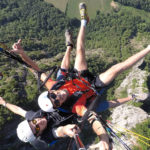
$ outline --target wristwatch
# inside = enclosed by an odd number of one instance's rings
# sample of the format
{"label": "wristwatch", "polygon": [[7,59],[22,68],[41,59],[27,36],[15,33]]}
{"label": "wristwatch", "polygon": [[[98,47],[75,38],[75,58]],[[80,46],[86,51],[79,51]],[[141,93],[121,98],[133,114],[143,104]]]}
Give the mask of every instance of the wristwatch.
{"label": "wristwatch", "polygon": [[133,94],[131,95],[133,100],[136,100],[136,96],[137,95]]}
{"label": "wristwatch", "polygon": [[6,101],[3,105],[5,108],[7,103],[7,102]]}

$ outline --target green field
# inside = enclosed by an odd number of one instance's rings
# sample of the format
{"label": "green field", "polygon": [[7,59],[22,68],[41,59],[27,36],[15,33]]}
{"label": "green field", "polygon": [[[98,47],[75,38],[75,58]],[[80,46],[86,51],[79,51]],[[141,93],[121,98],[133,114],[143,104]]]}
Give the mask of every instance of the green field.
{"label": "green field", "polygon": [[65,12],[68,17],[72,18],[77,17],[75,18],[79,18],[79,11],[78,6],[80,2],[86,2],[88,9],[88,11],[90,18],[94,18],[96,14],[96,11],[99,10],[105,12],[110,12],[111,8],[110,4],[112,0],[44,0],[47,2],[52,3],[55,7],[60,9],[61,11]]}
{"label": "green field", "polygon": [[51,3],[57,8],[58,8],[62,11],[65,12],[67,4],[67,2],[70,0],[45,0],[46,2]]}
{"label": "green field", "polygon": [[[73,17],[79,18],[79,11],[78,6],[80,2],[86,2],[88,9],[88,11],[90,18],[94,18],[96,14],[96,11],[99,10],[105,13],[110,12],[112,10],[110,4],[113,1],[111,0],[45,0],[46,2],[51,3],[57,8],[66,13],[67,16],[71,18],[75,18]],[[146,12],[143,10],[139,10],[132,7],[129,7],[121,6],[121,11],[119,12],[126,12],[131,13],[137,15],[139,15],[144,19],[148,21],[150,21],[150,13]]]}
{"label": "green field", "polygon": [[142,10],[127,6],[121,6],[120,13],[126,13],[131,14],[135,16],[139,16],[144,20],[150,23],[150,12],[145,12],[147,11]]}

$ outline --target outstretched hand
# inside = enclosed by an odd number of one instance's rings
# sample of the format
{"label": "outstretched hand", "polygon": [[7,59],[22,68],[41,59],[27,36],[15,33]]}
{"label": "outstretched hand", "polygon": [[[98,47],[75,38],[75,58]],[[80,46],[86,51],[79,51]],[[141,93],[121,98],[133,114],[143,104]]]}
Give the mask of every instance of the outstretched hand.
{"label": "outstretched hand", "polygon": [[18,54],[22,54],[24,51],[22,47],[21,46],[21,39],[19,39],[17,43],[14,43],[12,47],[14,49],[12,50],[10,51]]}
{"label": "outstretched hand", "polygon": [[99,150],[109,150],[109,144],[108,143],[104,141],[100,141],[99,144]]}
{"label": "outstretched hand", "polygon": [[5,105],[6,102],[5,101],[1,96],[0,98],[0,105]]}
{"label": "outstretched hand", "polygon": [[105,150],[109,150],[109,146],[107,142],[103,141],[100,141],[100,142],[94,145],[90,146],[90,149]]}
{"label": "outstretched hand", "polygon": [[64,134],[69,136],[70,137],[74,137],[75,134],[79,133],[79,129],[77,125],[73,124],[70,124],[63,127],[63,132]]}
{"label": "outstretched hand", "polygon": [[150,45],[149,46],[148,44],[147,49],[150,49]]}

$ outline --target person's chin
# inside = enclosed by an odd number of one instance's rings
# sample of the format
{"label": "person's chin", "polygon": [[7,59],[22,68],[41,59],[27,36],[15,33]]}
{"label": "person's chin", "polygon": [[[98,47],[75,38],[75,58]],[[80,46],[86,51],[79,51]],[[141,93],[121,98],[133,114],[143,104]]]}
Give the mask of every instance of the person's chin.
{"label": "person's chin", "polygon": [[68,97],[69,94],[67,90],[65,88],[64,90],[65,93]]}

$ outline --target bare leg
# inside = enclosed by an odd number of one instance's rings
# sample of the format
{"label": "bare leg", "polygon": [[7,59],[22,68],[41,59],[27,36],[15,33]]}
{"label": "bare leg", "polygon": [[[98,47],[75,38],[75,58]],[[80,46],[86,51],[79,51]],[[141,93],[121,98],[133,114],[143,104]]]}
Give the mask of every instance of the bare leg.
{"label": "bare leg", "polygon": [[85,56],[85,49],[84,45],[85,33],[85,29],[86,27],[85,26],[81,26],[80,29],[77,40],[77,47],[76,56],[74,68],[78,70],[79,71],[86,70],[87,68],[87,64]]}
{"label": "bare leg", "polygon": [[70,65],[70,55],[72,48],[71,46],[67,46],[67,49],[64,56],[61,64],[61,68],[64,69],[68,70]]}
{"label": "bare leg", "polygon": [[129,97],[115,100],[112,100],[108,102],[109,104],[109,108],[113,108],[121,105],[122,104],[123,104],[131,100],[132,100],[132,96],[129,96]]}
{"label": "bare leg", "polygon": [[89,18],[87,12],[87,8],[85,3],[80,3],[79,6],[81,21],[81,25],[77,40],[77,46],[76,55],[74,68],[79,71],[86,70],[87,70],[87,64],[85,56],[85,45],[84,47],[85,33],[86,25],[88,24],[89,20]]}
{"label": "bare leg", "polygon": [[117,64],[113,66],[105,72],[99,75],[100,80],[106,85],[107,85],[115,78],[116,78],[117,75],[128,69],[138,62],[140,60],[150,52],[150,48],[148,45],[148,47],[134,55],[128,58],[128,59],[121,63]]}

